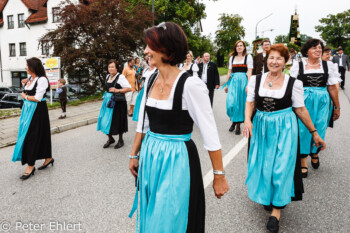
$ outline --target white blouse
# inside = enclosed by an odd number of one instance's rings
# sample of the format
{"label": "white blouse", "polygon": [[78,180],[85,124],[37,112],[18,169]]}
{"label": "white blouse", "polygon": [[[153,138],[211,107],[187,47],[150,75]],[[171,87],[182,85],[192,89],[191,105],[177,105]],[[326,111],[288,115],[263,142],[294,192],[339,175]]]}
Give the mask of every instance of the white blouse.
{"label": "white blouse", "polygon": [[[193,76],[194,76],[198,77],[198,73],[199,69],[198,65],[196,63],[193,63],[189,64],[187,71],[188,70],[191,68],[192,65]],[[181,64],[180,63],[179,69],[182,70],[184,69],[185,63]]]}
{"label": "white blouse", "polygon": [[[204,142],[204,148],[209,151],[215,151],[221,149],[221,146],[215,121],[208,94],[208,90],[206,86],[202,81],[202,80],[192,76],[188,78],[184,85],[182,100],[182,109],[188,111],[195,124],[198,126]],[[183,70],[178,76],[174,83],[168,100],[159,100],[149,97],[147,100],[147,106],[154,107],[160,109],[167,110],[171,110],[173,105],[173,100],[174,96],[175,88],[179,79],[184,72]],[[146,133],[149,128],[149,121],[146,113],[144,124],[144,128],[142,132],[142,128],[144,115],[144,109],[146,96],[146,92],[149,78],[147,78],[145,82],[145,89],[143,97],[141,103],[139,114],[139,119],[137,126],[137,132],[142,133],[140,132]]]}
{"label": "white blouse", "polygon": [[27,84],[24,89],[27,90],[33,90],[33,86],[34,87],[36,82],[38,83],[36,89],[36,93],[34,97],[37,101],[41,101],[43,98],[43,97],[45,94],[49,84],[47,79],[45,78],[47,77],[38,77],[40,78],[35,78],[35,79],[31,85],[28,88]]}
{"label": "white blouse", "polygon": [[[247,56],[247,68],[249,69],[251,68],[252,70],[253,66],[253,59],[251,55],[249,53]],[[244,58],[240,61],[238,63],[237,58],[236,56],[233,62],[233,64],[244,64],[244,62],[245,58]],[[229,64],[228,69],[232,69],[232,60],[233,56],[232,55],[229,59]]]}
{"label": "white blouse", "polygon": [[[121,73],[117,82],[122,88],[131,88],[131,86],[124,75],[122,74]],[[111,75],[107,75],[106,79],[109,79],[109,76]],[[110,82],[107,80],[108,83],[112,83],[114,80],[114,78],[112,82]],[[118,72],[116,75],[119,74]]]}
{"label": "white blouse", "polygon": [[[289,79],[294,77],[289,77],[286,73],[285,75],[284,82],[281,89],[273,90],[264,88],[263,86],[267,76],[269,72],[262,74],[262,76],[259,91],[259,95],[263,97],[269,97],[273,98],[280,99],[284,97]],[[304,92],[303,87],[303,83],[299,80],[295,80],[293,87],[292,94],[292,107],[297,108],[305,106],[304,102],[304,98],[303,96]],[[250,78],[248,85],[247,102],[255,102],[255,91],[256,81],[256,77],[255,75]]]}
{"label": "white blouse", "polygon": [[148,78],[158,69],[156,68],[155,68],[152,70],[151,70],[148,68],[146,68],[143,73],[142,77],[147,79]]}
{"label": "white blouse", "polygon": [[[335,67],[331,61],[327,61],[328,71],[329,76],[327,81],[327,85],[334,85],[339,83],[343,80],[340,79],[340,75],[336,66]],[[321,57],[319,60],[320,60],[320,69],[313,69],[305,70],[306,60],[308,58],[304,58],[303,56],[302,60],[304,68],[304,72],[305,74],[316,73],[324,73]],[[290,70],[290,76],[297,78],[297,77],[299,73],[299,64],[298,62],[294,62]]]}

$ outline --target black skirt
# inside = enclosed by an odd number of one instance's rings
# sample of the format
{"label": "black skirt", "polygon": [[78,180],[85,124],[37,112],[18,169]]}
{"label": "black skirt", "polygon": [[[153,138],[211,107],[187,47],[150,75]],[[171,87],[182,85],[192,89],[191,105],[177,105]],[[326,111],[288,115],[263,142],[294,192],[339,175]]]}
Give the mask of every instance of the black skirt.
{"label": "black skirt", "polygon": [[41,102],[38,102],[36,109],[34,113],[23,144],[22,159],[22,165],[28,164],[30,166],[35,166],[35,161],[41,159],[52,158],[51,135],[50,128],[50,124],[47,105],[45,100]]}
{"label": "black skirt", "polygon": [[128,127],[127,110],[127,105],[126,101],[120,101],[116,102],[114,107],[113,112],[112,120],[110,128],[110,135],[116,135],[124,133],[128,131]]}

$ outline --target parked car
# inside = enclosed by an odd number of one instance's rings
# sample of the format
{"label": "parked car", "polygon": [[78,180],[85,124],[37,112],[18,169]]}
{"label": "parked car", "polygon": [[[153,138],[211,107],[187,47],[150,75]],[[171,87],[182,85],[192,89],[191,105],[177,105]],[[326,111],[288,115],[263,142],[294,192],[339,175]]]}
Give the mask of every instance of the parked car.
{"label": "parked car", "polygon": [[12,93],[21,93],[23,89],[24,88],[16,87],[0,87],[0,100],[5,94]]}
{"label": "parked car", "polygon": [[[78,97],[74,94],[68,91],[67,92],[67,100],[69,101],[78,100]],[[57,90],[52,90],[52,101],[55,102],[59,102],[59,94],[55,91]],[[50,95],[51,97],[50,91],[46,93],[46,99],[49,103],[50,99]]]}
{"label": "parked car", "polygon": [[21,95],[21,93],[12,93],[8,94],[5,94],[1,100],[0,101],[0,108],[22,108],[23,104],[23,99]]}

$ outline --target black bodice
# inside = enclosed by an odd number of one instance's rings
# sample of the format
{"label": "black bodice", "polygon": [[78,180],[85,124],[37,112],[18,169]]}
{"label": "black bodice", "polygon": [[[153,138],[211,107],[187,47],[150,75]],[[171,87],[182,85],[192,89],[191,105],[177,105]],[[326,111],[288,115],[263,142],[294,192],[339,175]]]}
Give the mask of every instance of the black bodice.
{"label": "black bodice", "polygon": [[262,75],[261,74],[256,76],[255,97],[256,102],[256,106],[258,110],[268,112],[272,112],[282,110],[287,108],[292,107],[292,94],[294,83],[296,79],[292,77],[289,78],[288,82],[284,96],[280,99],[269,97],[263,97],[259,95],[259,91],[261,80]]}
{"label": "black bodice", "polygon": [[[182,110],[182,96],[185,83],[190,74],[185,71],[179,79],[175,89],[173,101],[173,106],[171,110],[167,110],[159,109],[154,107],[146,106],[145,110],[148,116],[149,121],[150,131],[161,134],[175,135],[179,135],[192,133],[193,129],[193,121],[189,114],[188,110]],[[152,86],[157,76],[156,72],[150,78],[148,85],[146,95],[147,99]]]}
{"label": "black bodice", "polygon": [[[35,83],[32,89],[30,90],[25,90],[26,95],[31,96],[35,96],[36,94],[36,89],[38,84],[39,78]],[[50,89],[50,84],[47,78],[45,77],[46,78],[48,83],[48,87],[46,91],[46,92],[49,91]],[[45,93],[43,97],[44,98],[46,97],[46,93]],[[31,76],[28,81],[32,78]],[[28,82],[24,85],[26,86]]]}
{"label": "black bodice", "polygon": [[108,80],[110,76],[110,75],[107,76],[106,81],[105,87],[108,93],[109,88],[112,88],[113,87],[117,89],[122,89],[121,85],[118,83],[117,83],[119,79],[120,74],[118,74],[116,78],[115,78],[113,82],[109,83]]}
{"label": "black bodice", "polygon": [[232,72],[233,73],[240,72],[247,73],[248,69],[247,64],[247,54],[244,59],[244,64],[233,64],[235,56],[232,57],[232,62],[231,60],[232,66],[231,68]]}
{"label": "black bodice", "polygon": [[324,73],[315,73],[305,74],[304,72],[304,68],[303,63],[301,60],[299,63],[299,73],[297,79],[302,81],[304,87],[326,87],[327,85],[327,81],[329,76],[328,72],[328,68],[327,61],[322,61],[322,65],[323,67]]}

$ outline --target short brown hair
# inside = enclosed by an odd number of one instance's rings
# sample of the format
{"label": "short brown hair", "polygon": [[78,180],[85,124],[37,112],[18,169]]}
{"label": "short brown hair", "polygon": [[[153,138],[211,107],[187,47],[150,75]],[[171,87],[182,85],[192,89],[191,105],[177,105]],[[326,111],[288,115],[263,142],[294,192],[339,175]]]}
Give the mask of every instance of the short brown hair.
{"label": "short brown hair", "polygon": [[119,62],[118,61],[114,59],[110,59],[108,62],[108,65],[112,64],[113,63],[114,63],[117,70],[119,70]]}
{"label": "short brown hair", "polygon": [[261,45],[262,45],[266,42],[270,43],[271,44],[270,40],[268,39],[264,39],[263,41],[262,39]]}
{"label": "short brown hair", "polygon": [[303,47],[301,48],[301,52],[304,57],[308,57],[308,53],[307,55],[309,49],[313,47],[315,47],[320,44],[322,48],[322,52],[324,48],[324,45],[322,41],[318,39],[312,38],[308,40],[307,40]]}
{"label": "short brown hair", "polygon": [[163,62],[174,66],[181,62],[185,60],[188,50],[188,43],[187,38],[184,32],[180,26],[174,23],[170,22],[165,22],[167,23],[162,23],[157,26],[154,26],[146,30],[145,30],[144,34],[147,45],[153,50],[164,54],[168,57],[162,59]]}
{"label": "short brown hair", "polygon": [[64,86],[66,84],[66,80],[63,78],[62,78],[58,80],[58,82],[63,84]]}
{"label": "short brown hair", "polygon": [[331,47],[330,49],[327,45],[326,47],[324,47],[322,55],[324,53],[327,53],[331,51]]}
{"label": "short brown hair", "polygon": [[279,53],[285,60],[286,63],[289,59],[289,51],[287,47],[283,44],[275,44],[270,47],[270,48],[267,52],[267,59],[269,56],[271,51],[274,51],[279,52]]}
{"label": "short brown hair", "polygon": [[238,40],[235,44],[233,49],[231,53],[230,52],[230,56],[237,56],[238,54],[236,50],[236,48],[239,43],[243,43],[244,49],[242,56],[243,55],[244,57],[247,53],[246,45],[244,41],[240,40]]}

